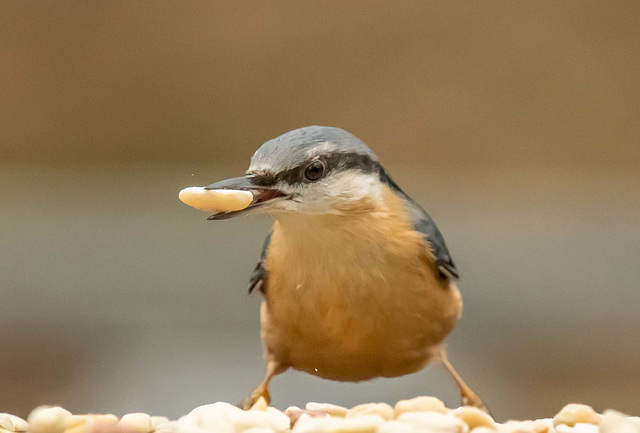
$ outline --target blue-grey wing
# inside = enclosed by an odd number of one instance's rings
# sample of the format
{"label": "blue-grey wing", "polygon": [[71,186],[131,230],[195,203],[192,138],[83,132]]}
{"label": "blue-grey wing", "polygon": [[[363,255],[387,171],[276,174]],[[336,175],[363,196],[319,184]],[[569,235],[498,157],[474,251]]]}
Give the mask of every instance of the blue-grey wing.
{"label": "blue-grey wing", "polygon": [[265,261],[267,250],[269,246],[271,238],[272,232],[271,230],[267,236],[264,242],[259,262],[257,264],[250,278],[248,289],[249,293],[251,293],[255,290],[257,290],[264,294],[266,293],[266,288],[267,272],[265,268]]}
{"label": "blue-grey wing", "polygon": [[414,224],[414,228],[417,232],[422,233],[425,240],[428,244],[435,258],[437,265],[442,277],[452,279],[458,279],[459,275],[457,270],[445,243],[444,238],[433,220],[423,208],[421,207],[398,186],[382,167],[380,167],[380,175],[382,182],[386,183],[392,191],[402,199],[407,209]]}

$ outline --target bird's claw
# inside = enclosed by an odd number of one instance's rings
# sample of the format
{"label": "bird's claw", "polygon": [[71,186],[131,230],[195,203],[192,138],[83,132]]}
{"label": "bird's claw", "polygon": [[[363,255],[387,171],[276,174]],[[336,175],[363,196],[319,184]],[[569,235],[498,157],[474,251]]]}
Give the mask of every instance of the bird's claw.
{"label": "bird's claw", "polygon": [[244,410],[248,410],[252,408],[257,401],[261,398],[263,398],[268,406],[271,401],[270,395],[267,389],[262,386],[260,386],[250,393],[245,399],[240,402],[237,406]]}

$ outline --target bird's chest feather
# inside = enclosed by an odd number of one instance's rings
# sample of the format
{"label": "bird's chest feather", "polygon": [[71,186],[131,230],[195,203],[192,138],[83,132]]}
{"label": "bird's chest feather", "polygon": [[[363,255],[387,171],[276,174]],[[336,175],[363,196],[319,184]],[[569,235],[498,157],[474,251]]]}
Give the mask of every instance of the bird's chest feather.
{"label": "bird's chest feather", "polygon": [[400,287],[410,287],[419,283],[426,275],[428,257],[424,242],[405,222],[391,219],[377,219],[372,215],[361,215],[354,217],[317,217],[303,221],[276,222],[266,264],[269,274],[268,287],[268,299],[280,304],[285,304],[288,309],[325,318],[332,310],[345,309],[355,315],[361,310],[368,310],[376,304],[384,304],[397,295]]}
{"label": "bird's chest feather", "polygon": [[[407,355],[438,342],[451,330],[459,312],[459,297],[456,289],[438,277],[432,259],[420,234],[412,230],[411,224],[398,213],[362,213],[351,217],[337,216],[307,217],[276,222],[266,262],[268,277],[266,316],[263,325],[267,349],[285,351],[294,363],[304,364],[304,353],[311,353],[315,350],[325,353],[341,354],[343,361],[353,354],[355,359],[365,353],[373,356],[396,349]],[[314,365],[321,364],[321,355],[316,353],[313,359]]]}

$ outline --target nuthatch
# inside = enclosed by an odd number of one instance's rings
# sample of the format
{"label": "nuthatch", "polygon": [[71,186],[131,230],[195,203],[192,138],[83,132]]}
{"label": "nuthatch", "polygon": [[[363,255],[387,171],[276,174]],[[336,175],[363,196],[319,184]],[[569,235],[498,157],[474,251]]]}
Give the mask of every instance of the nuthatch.
{"label": "nuthatch", "polygon": [[461,315],[462,300],[455,283],[458,273],[442,236],[431,217],[398,186],[384,169],[373,152],[360,140],[344,130],[331,127],[311,126],[288,132],[263,144],[254,154],[247,175],[208,185],[205,190],[238,190],[252,192],[244,209],[216,213],[208,219],[219,220],[256,210],[267,212],[276,219],[265,241],[261,258],[250,279],[249,291],[259,290],[265,298],[261,306],[261,334],[266,352],[267,366],[265,379],[244,401],[247,409],[261,397],[270,402],[268,387],[271,379],[291,367],[318,377],[340,381],[361,381],[379,377],[396,377],[421,370],[432,360],[439,358],[458,385],[464,404],[485,408],[482,401],[466,384],[449,363],[442,343]]}

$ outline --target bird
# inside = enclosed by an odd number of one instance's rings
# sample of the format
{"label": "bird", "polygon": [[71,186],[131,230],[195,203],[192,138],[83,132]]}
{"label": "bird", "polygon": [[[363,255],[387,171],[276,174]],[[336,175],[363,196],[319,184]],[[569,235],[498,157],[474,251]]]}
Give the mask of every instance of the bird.
{"label": "bird", "polygon": [[468,386],[449,361],[444,341],[462,314],[462,298],[456,284],[459,274],[440,231],[428,213],[398,186],[381,164],[375,153],[361,140],[343,129],[325,126],[308,126],[290,131],[262,144],[254,154],[245,175],[207,185],[205,190],[236,190],[252,192],[250,203],[245,209],[215,212],[208,220],[222,220],[248,213],[265,213],[273,218],[273,225],[265,240],[260,258],[250,278],[249,292],[261,292],[260,323],[266,366],[265,378],[240,405],[247,410],[261,398],[270,403],[269,385],[272,379],[290,368],[329,380],[359,382],[381,377],[396,377],[420,371],[433,361],[440,361],[458,386],[463,404],[487,410],[482,399]]}

